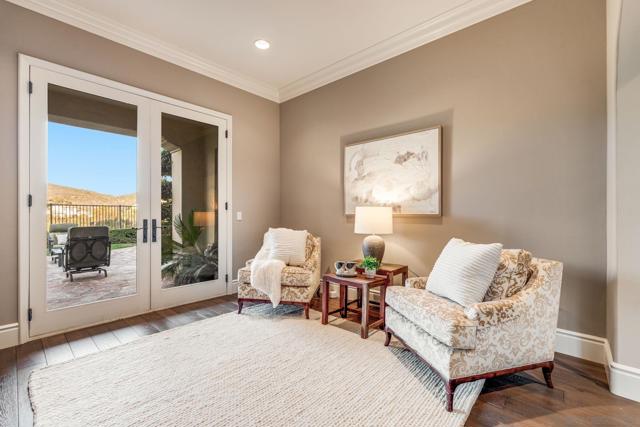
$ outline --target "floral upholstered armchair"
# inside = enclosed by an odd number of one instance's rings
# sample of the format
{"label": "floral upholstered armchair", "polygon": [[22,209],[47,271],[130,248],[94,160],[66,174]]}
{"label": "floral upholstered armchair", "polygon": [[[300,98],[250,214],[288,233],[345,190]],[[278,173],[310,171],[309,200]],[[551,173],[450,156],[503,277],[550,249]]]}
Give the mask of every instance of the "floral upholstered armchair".
{"label": "floral upholstered armchair", "polygon": [[447,393],[447,411],[453,411],[453,397],[456,386],[462,383],[530,369],[541,368],[548,386],[552,388],[551,373],[553,369],[555,335],[557,323],[563,266],[560,262],[535,258],[528,252],[520,250],[503,250],[499,267],[483,302],[466,307],[426,291],[426,278],[409,278],[403,287],[389,287],[386,294],[385,329],[387,335],[385,345],[389,345],[392,334],[396,336],[403,344],[431,366],[442,377]]}
{"label": "floral upholstered armchair", "polygon": [[[310,303],[320,284],[321,252],[321,239],[308,232],[305,249],[305,262],[300,266],[287,266],[282,270],[281,281],[281,304],[290,304],[303,306],[305,313],[305,317],[309,320],[309,313]],[[264,293],[251,286],[251,264],[253,260],[249,260],[244,267],[238,270],[238,314],[242,310],[244,302],[258,302],[271,303],[269,297]]]}

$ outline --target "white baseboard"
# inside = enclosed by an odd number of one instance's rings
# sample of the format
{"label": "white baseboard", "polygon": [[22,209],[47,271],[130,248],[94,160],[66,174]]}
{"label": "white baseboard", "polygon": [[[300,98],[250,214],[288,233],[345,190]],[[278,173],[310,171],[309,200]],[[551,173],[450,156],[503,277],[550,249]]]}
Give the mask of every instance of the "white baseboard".
{"label": "white baseboard", "polygon": [[556,352],[599,363],[604,363],[605,357],[605,349],[606,339],[604,338],[572,331],[558,328],[556,332]]}
{"label": "white baseboard", "polygon": [[610,391],[614,394],[636,401],[640,402],[640,369],[621,364],[614,361],[608,340],[605,346],[605,367],[608,379]]}
{"label": "white baseboard", "polygon": [[556,350],[557,352],[599,363],[603,362],[607,376],[611,393],[636,401],[640,401],[640,369],[628,366],[615,362],[613,359],[609,342],[606,338],[599,337],[562,329],[557,329],[556,338]]}
{"label": "white baseboard", "polygon": [[238,292],[238,288],[239,282],[236,280],[231,280],[227,286],[227,295],[234,294]]}
{"label": "white baseboard", "polygon": [[2,349],[18,345],[19,343],[19,327],[18,323],[14,323],[10,324],[0,325],[0,349]]}

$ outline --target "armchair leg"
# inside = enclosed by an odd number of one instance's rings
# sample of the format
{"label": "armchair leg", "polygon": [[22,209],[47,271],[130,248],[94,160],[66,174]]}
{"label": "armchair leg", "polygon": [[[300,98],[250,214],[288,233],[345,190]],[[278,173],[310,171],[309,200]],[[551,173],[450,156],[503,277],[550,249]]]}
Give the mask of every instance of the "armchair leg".
{"label": "armchair leg", "polygon": [[551,374],[554,368],[554,364],[553,362],[549,362],[549,366],[543,367],[542,368],[543,375],[548,388],[554,389],[554,386],[551,378]]}
{"label": "armchair leg", "polygon": [[304,306],[304,311],[305,317],[308,321],[309,317],[310,319],[309,314],[309,310],[310,308],[309,303],[305,303]]}
{"label": "armchair leg", "polygon": [[242,300],[238,300],[238,314],[242,314],[241,313],[243,306],[243,302]]}
{"label": "armchair leg", "polygon": [[447,412],[452,412],[453,410],[453,405],[454,393],[457,386],[456,382],[450,381],[446,381],[445,384],[446,393],[447,397],[447,401],[446,408]]}
{"label": "armchair leg", "polygon": [[385,334],[386,334],[384,346],[389,346],[392,337],[392,333],[390,331],[386,330],[385,329]]}

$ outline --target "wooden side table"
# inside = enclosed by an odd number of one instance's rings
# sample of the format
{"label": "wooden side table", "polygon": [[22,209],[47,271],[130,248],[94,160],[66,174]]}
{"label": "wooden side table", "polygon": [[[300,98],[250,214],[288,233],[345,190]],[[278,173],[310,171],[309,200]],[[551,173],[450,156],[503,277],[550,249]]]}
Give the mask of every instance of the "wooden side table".
{"label": "wooden side table", "polygon": [[[394,264],[382,263],[379,267],[377,271],[377,275],[385,275],[389,277],[390,285],[393,285],[395,275],[402,275],[402,283],[403,285],[408,278],[409,270],[407,265]],[[357,269],[361,274],[364,270],[357,266]],[[363,261],[360,259],[353,261],[359,264]]]}
{"label": "wooden side table", "polygon": [[[397,274],[402,276],[402,286],[408,278],[409,274],[409,270],[407,265],[393,264],[386,263],[382,263],[378,269],[376,273],[379,275],[386,275],[389,280],[389,286],[392,286],[394,283],[394,278]],[[362,297],[360,288],[357,292],[358,292],[357,299],[362,302]],[[357,266],[357,271],[362,274],[365,270]],[[359,265],[363,260],[359,259],[354,261]],[[360,306],[361,302],[357,304]]]}
{"label": "wooden side table", "polygon": [[[389,278],[385,275],[377,275],[373,278],[369,279],[362,275],[354,277],[344,277],[332,273],[323,275],[322,290],[322,324],[327,324],[329,314],[340,312],[342,317],[346,317],[347,309],[361,313],[361,338],[366,339],[369,334],[369,328],[374,328],[380,326],[384,326],[384,314],[386,287],[389,283]],[[369,289],[380,287],[380,319],[373,322],[369,322]],[[358,289],[358,294],[362,296],[362,310],[349,309],[346,297],[348,287],[354,287]],[[339,285],[341,298],[340,297],[341,307],[329,313],[329,287],[331,283]]]}

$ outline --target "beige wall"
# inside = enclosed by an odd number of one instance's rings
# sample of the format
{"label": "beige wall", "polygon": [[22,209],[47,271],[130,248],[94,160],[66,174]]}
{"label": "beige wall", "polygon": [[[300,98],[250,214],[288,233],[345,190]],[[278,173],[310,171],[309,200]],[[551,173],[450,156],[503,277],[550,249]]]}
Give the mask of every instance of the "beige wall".
{"label": "beige wall", "polygon": [[323,268],[336,260],[359,256],[361,236],[353,234],[353,223],[342,214],[341,149],[342,144],[440,124],[444,126],[443,218],[395,219],[395,233],[387,238],[387,262],[407,263],[419,275],[427,274],[446,241],[454,236],[478,242],[503,242],[506,247],[525,247],[538,256],[561,260],[565,266],[559,327],[600,336],[605,336],[606,261],[605,204],[606,97],[605,72],[605,3],[601,0],[538,0],[284,103],[280,108],[282,219],[285,226],[306,228],[323,238]]}
{"label": "beige wall", "polygon": [[233,208],[244,212],[244,222],[233,224],[234,246],[233,255],[236,268],[257,251],[265,229],[279,222],[280,167],[279,138],[279,108],[277,104],[75,28],[0,0],[0,142],[2,153],[0,161],[0,199],[5,205],[0,211],[2,241],[0,253],[0,325],[17,322],[17,84],[18,52],[23,53],[226,113],[233,115]]}
{"label": "beige wall", "polygon": [[615,209],[616,221],[616,233],[615,237],[617,257],[617,279],[611,286],[608,319],[608,329],[614,360],[622,364],[640,368],[640,342],[637,329],[640,322],[640,235],[640,203],[638,163],[640,156],[640,3],[634,0],[625,0],[622,4],[622,13],[620,23],[617,80],[617,129],[615,143],[615,187],[617,202]]}

